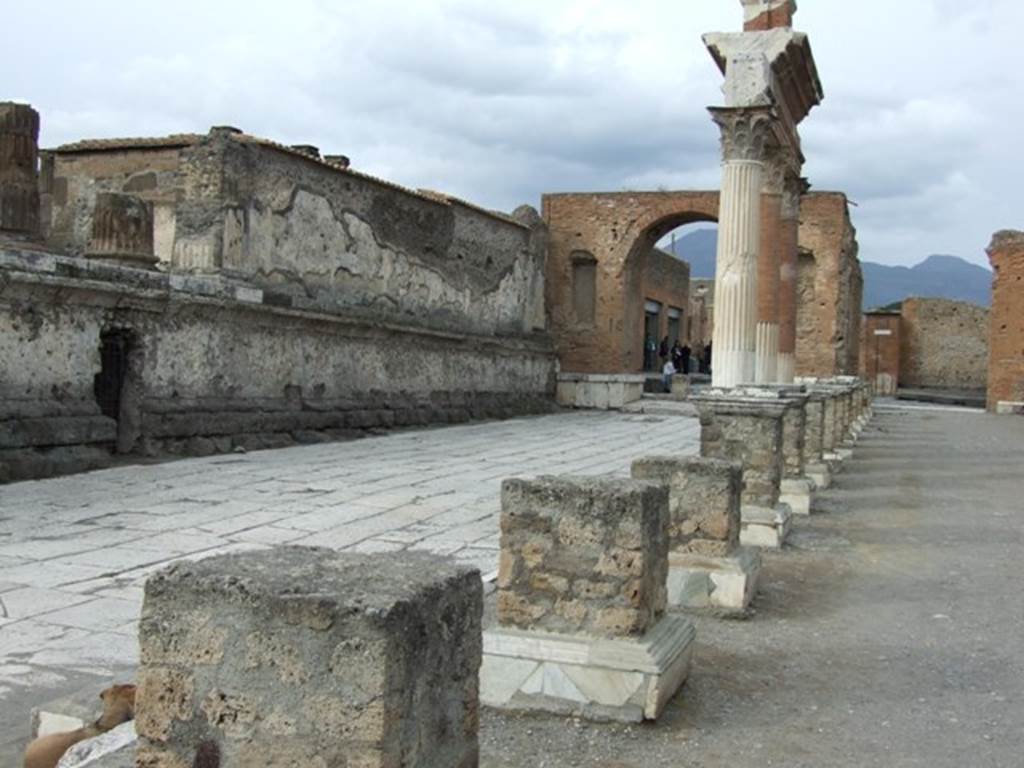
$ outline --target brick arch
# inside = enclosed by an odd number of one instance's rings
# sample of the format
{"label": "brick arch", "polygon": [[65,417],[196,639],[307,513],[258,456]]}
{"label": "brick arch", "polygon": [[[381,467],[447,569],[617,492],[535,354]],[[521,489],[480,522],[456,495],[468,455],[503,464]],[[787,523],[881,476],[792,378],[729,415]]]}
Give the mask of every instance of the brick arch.
{"label": "brick arch", "polygon": [[[657,241],[671,230],[686,224],[703,221],[716,222],[718,217],[719,197],[718,191],[667,191],[661,192],[585,193],[553,194],[543,196],[543,215],[549,229],[550,241],[546,277],[547,306],[563,372],[619,373],[640,371],[643,359],[643,280],[646,256]],[[572,311],[573,252],[586,250],[597,262],[596,305],[592,324],[577,323]]]}

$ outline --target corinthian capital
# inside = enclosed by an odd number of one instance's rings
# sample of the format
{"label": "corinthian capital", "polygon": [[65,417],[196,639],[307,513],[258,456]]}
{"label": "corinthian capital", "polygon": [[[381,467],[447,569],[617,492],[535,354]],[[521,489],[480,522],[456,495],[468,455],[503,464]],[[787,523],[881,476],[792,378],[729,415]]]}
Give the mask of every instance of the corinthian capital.
{"label": "corinthian capital", "polygon": [[785,177],[782,198],[782,207],[781,218],[785,220],[791,220],[799,218],[801,196],[808,190],[809,186],[806,180],[799,176],[800,166],[796,165]]}
{"label": "corinthian capital", "polygon": [[799,161],[797,153],[789,145],[769,144],[766,148],[764,154],[764,169],[762,177],[762,192],[767,194],[784,195],[787,177],[799,175]]}
{"label": "corinthian capital", "polygon": [[770,107],[711,107],[709,111],[714,121],[720,127],[722,154],[724,160],[744,160],[763,161],[767,144],[774,131],[775,117]]}

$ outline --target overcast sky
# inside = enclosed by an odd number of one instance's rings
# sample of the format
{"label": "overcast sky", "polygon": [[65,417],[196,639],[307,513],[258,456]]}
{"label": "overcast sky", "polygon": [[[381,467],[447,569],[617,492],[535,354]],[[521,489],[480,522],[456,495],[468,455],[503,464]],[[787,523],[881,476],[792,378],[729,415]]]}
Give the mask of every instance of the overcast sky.
{"label": "overcast sky", "polygon": [[[227,124],[285,143],[315,143],[323,152],[348,154],[357,168],[414,187],[438,189],[492,208],[510,210],[523,201],[539,207],[542,192],[718,187],[718,135],[704,108],[720,102],[721,77],[700,41],[701,32],[739,30],[742,15],[739,0],[513,0],[287,0],[180,0],[164,4],[106,0],[7,0],[0,38],[6,62],[0,73],[0,97],[28,100],[41,111],[43,147],[88,137],[161,135]],[[862,259],[909,265],[932,253],[951,253],[987,265],[983,251],[995,229],[1024,227],[1019,191],[1024,100],[1016,81],[1024,71],[1024,0],[801,0],[796,27],[809,33],[827,98],[802,124],[807,175],[816,189],[845,191],[853,201]]]}

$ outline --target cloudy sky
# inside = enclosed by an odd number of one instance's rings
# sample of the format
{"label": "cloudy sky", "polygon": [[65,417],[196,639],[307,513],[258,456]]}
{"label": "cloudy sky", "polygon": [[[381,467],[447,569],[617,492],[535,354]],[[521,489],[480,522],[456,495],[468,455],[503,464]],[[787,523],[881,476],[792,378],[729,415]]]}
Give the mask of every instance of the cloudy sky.
{"label": "cloudy sky", "polygon": [[[721,77],[700,42],[701,32],[739,29],[742,17],[739,0],[361,0],[181,0],[165,5],[124,0],[7,0],[1,37],[7,63],[0,72],[0,98],[29,100],[42,112],[44,147],[86,137],[158,135],[228,124],[286,143],[313,143],[325,152],[349,154],[357,168],[411,186],[440,190],[507,211],[548,191],[715,188],[719,181],[717,133],[704,108],[720,101]],[[801,0],[796,26],[810,35],[827,97],[802,126],[807,173],[815,188],[845,190],[853,201],[862,259],[909,265],[932,253],[952,253],[986,265],[984,250],[994,229],[1024,227],[1019,188],[1024,103],[1016,80],[1024,70],[1024,2],[1019,0]]]}

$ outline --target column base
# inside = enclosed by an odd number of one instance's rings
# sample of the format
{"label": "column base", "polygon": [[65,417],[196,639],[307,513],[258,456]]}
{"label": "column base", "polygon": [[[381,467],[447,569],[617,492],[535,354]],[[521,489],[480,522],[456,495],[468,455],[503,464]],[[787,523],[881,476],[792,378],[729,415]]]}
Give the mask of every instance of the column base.
{"label": "column base", "polygon": [[541,711],[603,721],[639,722],[656,719],[687,678],[695,635],[694,625],[681,615],[665,615],[647,634],[637,638],[605,638],[499,627],[485,631],[483,637],[483,661],[480,674],[480,699],[483,704],[500,709],[520,711]]}
{"label": "column base", "polygon": [[782,479],[780,486],[780,503],[787,504],[794,515],[810,515],[815,486],[815,482],[807,477],[789,479]]}
{"label": "column base", "polygon": [[813,482],[816,488],[823,490],[831,486],[831,473],[827,463],[822,462],[820,463],[809,464],[805,466],[805,476]]}
{"label": "column base", "polygon": [[741,522],[740,543],[744,546],[748,546],[775,549],[781,548],[789,534],[792,522],[792,514],[787,504],[779,504],[773,508],[750,505],[743,505],[741,509]]}
{"label": "column base", "polygon": [[757,547],[738,547],[731,555],[722,557],[708,556],[690,553],[669,553],[669,569],[667,582],[668,604],[687,611],[725,617],[744,617],[755,594],[761,568],[761,553]]}
{"label": "column base", "polygon": [[795,355],[792,353],[782,353],[780,352],[778,356],[777,371],[777,377],[778,383],[789,384],[794,382],[795,374]]}

